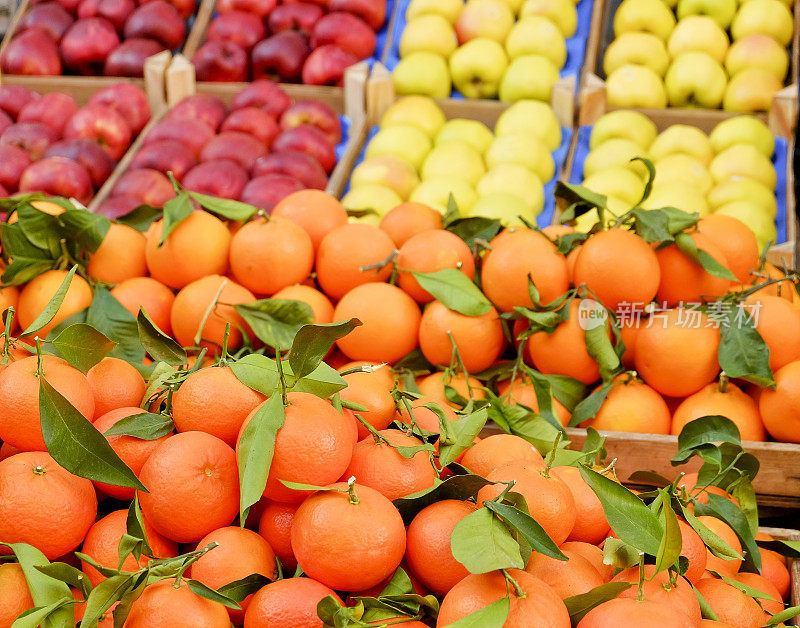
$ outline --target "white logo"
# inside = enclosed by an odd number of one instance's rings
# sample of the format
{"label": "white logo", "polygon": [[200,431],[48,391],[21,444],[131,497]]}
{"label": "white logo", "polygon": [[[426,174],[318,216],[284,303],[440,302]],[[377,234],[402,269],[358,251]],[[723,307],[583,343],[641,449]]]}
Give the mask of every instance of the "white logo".
{"label": "white logo", "polygon": [[608,314],[605,308],[598,302],[592,299],[581,299],[578,310],[578,322],[581,329],[586,330],[596,329],[604,325],[608,318]]}

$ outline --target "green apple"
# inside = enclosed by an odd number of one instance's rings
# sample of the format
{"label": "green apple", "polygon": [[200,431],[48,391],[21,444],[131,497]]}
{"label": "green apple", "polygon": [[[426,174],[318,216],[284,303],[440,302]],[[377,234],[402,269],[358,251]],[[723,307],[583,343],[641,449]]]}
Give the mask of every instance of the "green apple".
{"label": "green apple", "polygon": [[769,36],[761,33],[752,33],[736,41],[730,46],[725,59],[725,67],[729,75],[733,76],[744,69],[757,68],[772,72],[781,83],[786,77],[789,64],[789,57],[786,49]]}
{"label": "green apple", "polygon": [[530,133],[539,137],[545,144],[549,150],[553,151],[560,146],[562,139],[562,133],[560,125],[550,104],[535,100],[521,100],[511,105],[500,115],[495,125],[495,133],[498,137],[520,133],[526,134]]}
{"label": "green apple", "polygon": [[777,213],[777,203],[774,192],[758,181],[749,177],[734,176],[714,186],[707,198],[710,209],[714,211],[726,204],[736,201],[747,201],[761,207],[774,219]]}
{"label": "green apple", "polygon": [[503,192],[494,192],[479,199],[469,212],[469,216],[480,216],[499,220],[505,226],[524,225],[522,218],[529,223],[535,223],[536,213],[531,209],[530,205],[514,194]]}
{"label": "green apple", "polygon": [[529,16],[538,15],[548,18],[558,27],[564,37],[568,38],[574,35],[577,27],[577,11],[572,0],[526,0],[523,5],[520,12],[520,18],[525,18]]}
{"label": "green apple", "polygon": [[514,15],[517,16],[520,12],[524,0],[503,0],[509,7]]}
{"label": "green apple", "polygon": [[645,184],[642,178],[626,167],[617,166],[602,170],[584,179],[582,185],[593,191],[606,196],[619,199],[629,208],[639,201],[643,193]]}
{"label": "green apple", "polygon": [[392,209],[404,202],[393,189],[377,184],[365,184],[353,188],[346,194],[342,200],[343,207],[347,210],[372,210],[382,217]]}
{"label": "green apple", "polygon": [[418,95],[412,95],[397,99],[385,112],[380,121],[380,127],[383,128],[400,125],[406,125],[416,127],[424,133],[429,138],[435,137],[446,121],[445,114],[432,98]]}
{"label": "green apple", "polygon": [[768,126],[761,120],[752,116],[743,115],[729,118],[721,122],[714,128],[709,136],[710,144],[714,151],[718,153],[735,144],[752,144],[768,158],[772,157],[774,150],[774,137]]}
{"label": "green apple", "polygon": [[443,15],[452,25],[461,13],[464,7],[463,0],[411,0],[406,11],[406,20],[409,22],[419,16],[429,14]]}
{"label": "green apple", "polygon": [[451,80],[447,62],[442,56],[429,52],[415,52],[401,59],[393,71],[392,76],[395,92],[399,95],[408,95],[417,94],[435,98],[447,98],[451,92]]}
{"label": "green apple", "polygon": [[698,189],[687,183],[679,181],[670,181],[653,186],[650,196],[643,202],[643,207],[647,209],[659,209],[663,207],[674,207],[690,214],[697,212],[702,216],[710,212],[705,197]]}
{"label": "green apple", "polygon": [[773,245],[777,239],[777,233],[774,218],[767,213],[762,206],[756,204],[749,201],[736,201],[724,205],[718,208],[714,213],[733,217],[739,220],[749,227],[756,237],[759,246],[759,250],[763,250],[770,241]]}
{"label": "green apple", "polygon": [[462,215],[468,215],[471,208],[477,202],[478,197],[475,191],[469,183],[457,177],[449,177],[424,180],[412,193],[409,200],[425,204],[444,213],[446,212],[450,195],[452,194]]}
{"label": "green apple", "polygon": [[650,155],[655,162],[669,155],[676,154],[684,154],[694,157],[707,167],[715,154],[707,135],[696,127],[683,124],[674,124],[661,132],[650,147]]}
{"label": "green apple", "polygon": [[618,37],[625,32],[649,32],[657,36],[665,42],[667,41],[676,24],[675,15],[662,0],[623,0],[615,13],[613,21],[614,35]]}
{"label": "green apple", "polygon": [[670,105],[678,107],[685,107],[698,106],[704,108],[718,108],[722,102],[727,84],[727,76],[720,63],[705,52],[684,52],[674,59],[665,77],[665,83]]}
{"label": "green apple", "polygon": [[445,58],[449,58],[450,54],[456,49],[458,44],[453,26],[443,16],[435,14],[427,14],[418,17],[408,22],[402,34],[399,45],[400,58],[403,58],[415,52],[429,52],[438,54]]}
{"label": "green apple", "polygon": [[590,149],[593,149],[611,139],[618,138],[627,139],[637,143],[643,150],[648,150],[657,135],[657,129],[654,123],[642,113],[633,111],[617,110],[603,115],[593,126],[590,137]]}
{"label": "green apple", "polygon": [[719,183],[735,176],[750,177],[760,182],[770,190],[774,190],[777,178],[774,168],[769,158],[751,144],[735,144],[718,153],[711,163],[709,170],[715,182]]}
{"label": "green apple", "polygon": [[548,58],[538,55],[524,55],[511,61],[501,82],[499,93],[500,100],[504,102],[516,102],[522,100],[537,100],[550,103],[553,87],[559,81],[559,70]]}
{"label": "green apple", "polygon": [[501,82],[508,66],[508,61],[504,48],[496,41],[486,38],[476,38],[459,47],[451,56],[449,62],[451,76],[456,89],[467,98],[493,98],[497,96]]}
{"label": "green apple", "polygon": [[428,136],[417,127],[408,125],[395,125],[380,129],[367,146],[365,159],[387,155],[392,155],[403,159],[410,164],[419,172],[424,161],[431,149],[431,142]]}
{"label": "green apple", "polygon": [[748,68],[737,73],[731,80],[727,87],[723,100],[723,109],[739,113],[753,113],[770,110],[775,94],[783,88],[782,82],[771,72],[758,68]]}
{"label": "green apple", "polygon": [[612,107],[631,108],[666,108],[668,101],[666,89],[660,76],[647,67],[629,64],[619,68],[606,78],[606,86],[607,104]]}
{"label": "green apple", "polygon": [[477,191],[480,197],[483,197],[498,193],[506,193],[515,195],[523,201],[534,215],[538,215],[544,207],[544,194],[542,182],[537,175],[527,168],[519,164],[511,163],[496,165],[483,176],[477,186]]}
{"label": "green apple", "polygon": [[482,155],[477,150],[467,143],[459,141],[449,141],[451,142],[438,143],[430,152],[424,162],[421,174],[423,180],[434,178],[457,176],[475,186],[486,171]]}
{"label": "green apple", "polygon": [[705,15],[690,15],[680,20],[671,34],[667,45],[670,55],[674,58],[682,53],[692,51],[705,52],[719,63],[723,63],[729,46],[728,36],[715,20]]}
{"label": "green apple", "polygon": [[550,181],[555,173],[555,165],[551,154],[547,147],[537,135],[531,133],[519,134],[497,137],[485,155],[486,165],[490,170],[503,163],[518,163],[533,171],[544,182]]}
{"label": "green apple", "polygon": [[458,141],[466,143],[470,145],[482,155],[484,154],[494,140],[494,136],[487,126],[481,122],[476,120],[458,118],[447,121],[437,135],[435,139],[435,144],[438,145],[442,143],[453,141]]}
{"label": "green apple", "polygon": [[734,17],[737,7],[737,0],[678,0],[677,9],[678,18],[681,20],[690,15],[706,15],[714,19],[722,29],[728,29]]}
{"label": "green apple", "polygon": [[621,67],[628,64],[641,65],[649,68],[659,76],[664,76],[670,63],[670,58],[663,41],[653,33],[635,32],[627,32],[622,34],[609,44],[603,59],[603,68],[607,77]]}
{"label": "green apple", "polygon": [[355,167],[351,176],[351,187],[356,188],[362,185],[375,184],[389,188],[396,192],[403,200],[407,200],[419,183],[419,178],[416,171],[412,165],[401,158],[391,155],[384,155],[367,159]]}
{"label": "green apple", "polygon": [[686,154],[676,153],[664,157],[654,163],[656,173],[654,184],[668,183],[675,181],[688,184],[696,188],[705,196],[709,193],[713,185],[713,180],[705,165],[697,159]]}
{"label": "green apple", "polygon": [[560,31],[551,20],[539,15],[533,15],[522,19],[513,26],[505,42],[505,48],[509,58],[513,59],[524,55],[533,54],[545,56],[558,68],[563,68],[567,58],[567,52],[564,38]]}
{"label": "green apple", "polygon": [[731,26],[731,33],[734,40],[738,40],[750,34],[759,32],[771,36],[780,44],[785,47],[791,42],[794,28],[792,15],[787,6],[779,0],[749,0],[739,8]]}
{"label": "green apple", "polygon": [[464,44],[476,38],[488,38],[501,44],[504,43],[514,23],[514,15],[508,4],[503,0],[470,0],[465,6],[454,25],[459,44]]}
{"label": "green apple", "polygon": [[627,168],[646,179],[647,175],[647,168],[641,161],[630,161],[637,157],[647,158],[647,152],[634,142],[628,139],[617,138],[610,139],[591,150],[584,162],[583,171],[584,178],[589,177],[595,173],[608,168],[617,167]]}

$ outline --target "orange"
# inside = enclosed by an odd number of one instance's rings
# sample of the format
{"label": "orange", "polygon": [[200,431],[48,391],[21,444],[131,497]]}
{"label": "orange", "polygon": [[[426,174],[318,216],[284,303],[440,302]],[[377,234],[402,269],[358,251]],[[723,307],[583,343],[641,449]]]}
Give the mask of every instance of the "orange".
{"label": "orange", "polygon": [[206,432],[222,440],[231,447],[235,446],[238,434],[245,419],[264,400],[264,396],[239,381],[229,367],[211,367],[198,370],[187,377],[173,396],[172,416],[175,423],[176,431],[183,432],[195,430]]}
{"label": "orange", "polygon": [[[786,365],[774,374],[776,385],[775,391],[765,388],[761,393],[758,401],[760,414],[767,432],[777,441],[799,443],[800,439],[800,361],[795,361]],[[0,375],[0,382],[2,382],[2,375]]]}
{"label": "orange", "polygon": [[614,228],[594,234],[582,244],[580,253],[576,259],[573,276],[575,286],[585,284],[593,294],[609,309],[616,311],[621,303],[636,304],[642,307],[652,301],[658,289],[660,280],[660,270],[658,260],[652,247],[642,238],[630,231],[619,228]]}
{"label": "orange", "polygon": [[310,273],[314,264],[314,249],[311,239],[304,229],[288,219],[278,217],[269,219],[259,218],[246,224],[231,239],[229,258],[231,271],[238,282],[256,294],[269,296],[286,287],[303,281]]}
{"label": "orange", "polygon": [[[390,391],[386,386],[385,375],[382,370],[370,373],[361,372],[345,375],[344,379],[347,383],[347,387],[340,392],[341,399],[364,406],[368,410],[357,412],[361,417],[378,430],[386,429],[396,417],[395,403]],[[361,423],[356,420],[358,441],[368,436],[369,432]]]}
{"label": "orange", "polygon": [[548,225],[541,230],[548,238],[554,241],[558,239],[559,237],[570,234],[575,232],[575,229],[571,225],[556,224],[554,225]]}
{"label": "orange", "polygon": [[0,447],[0,461],[1,461],[14,455],[21,452],[21,450],[8,444],[4,442]]}
{"label": "orange", "polygon": [[244,628],[280,628],[292,626],[298,628],[323,628],[323,624],[317,613],[317,604],[327,596],[332,596],[342,605],[342,600],[333,590],[311,578],[301,577],[275,581],[267,585],[254,594],[245,616]]}
{"label": "orange", "polygon": [[[638,330],[634,362],[637,371],[647,384],[663,395],[673,397],[683,397],[693,394],[714,380],[719,370],[717,353],[720,341],[720,332],[709,320],[703,313],[692,310],[672,309],[652,315],[646,326]],[[686,347],[691,347],[692,351],[686,351]]]}
{"label": "orange", "polygon": [[374,586],[394,573],[404,555],[406,546],[406,532],[401,515],[389,500],[377,491],[359,484],[351,485],[340,483],[331,486],[344,490],[319,492],[310,496],[302,503],[295,516],[291,533],[292,546],[299,565],[307,575],[336,590],[355,591]]}
{"label": "orange", "polygon": [[690,582],[694,583],[701,579],[705,571],[707,562],[707,548],[700,537],[691,526],[682,519],[678,520],[682,541],[681,555],[686,557],[689,561],[689,567],[684,575]]}
{"label": "orange", "polygon": [[329,194],[316,190],[309,189],[292,193],[279,202],[272,211],[271,216],[287,218],[300,226],[307,232],[311,239],[315,250],[319,247],[321,242],[326,234],[343,225],[347,224],[348,219],[347,214],[340,202]]}
{"label": "orange", "polygon": [[[39,398],[40,381],[36,374],[38,367],[38,356],[31,356],[11,363],[0,373],[0,439],[22,450],[46,450],[40,423]],[[45,380],[71,403],[88,420],[93,419],[95,403],[87,377],[60,358],[52,356],[43,356],[42,365]]]}
{"label": "orange", "polygon": [[139,310],[143,308],[153,322],[167,335],[171,335],[172,331],[170,320],[170,313],[175,297],[171,290],[161,282],[150,277],[137,277],[121,282],[111,290],[111,295],[136,318],[138,316]]}
{"label": "orange", "polygon": [[761,295],[757,293],[744,300],[743,305],[746,313],[753,318],[755,328],[769,348],[769,366],[775,372],[790,362],[800,359],[800,310],[795,306],[785,299],[777,296]]}
{"label": "orange", "polygon": [[[29,327],[49,303],[67,276],[68,272],[63,270],[49,270],[31,280],[20,291],[17,307],[17,314],[20,326],[23,330]],[[78,275],[74,275],[61,305],[51,321],[35,334],[41,338],[45,338],[54,327],[67,318],[87,308],[92,302],[93,298],[92,291],[87,281]]]}
{"label": "orange", "polygon": [[517,460],[526,462],[543,469],[544,461],[542,457],[532,444],[518,436],[507,434],[494,434],[482,440],[468,449],[465,453],[461,464],[475,474],[485,478],[495,469],[504,463]]}
{"label": "orange", "polygon": [[737,289],[755,286],[764,282],[770,279],[780,279],[784,280],[758,289],[756,294],[779,296],[790,302],[797,304],[797,280],[791,278],[781,269],[769,263],[765,263],[762,269],[750,273],[751,277],[748,286],[736,286]]}
{"label": "orange", "polygon": [[348,223],[331,231],[324,237],[317,250],[316,265],[317,281],[326,295],[333,299],[340,299],[355,287],[371,282],[385,282],[391,274],[392,266],[388,263],[380,268],[362,270],[362,268],[384,262],[395,249],[394,244],[387,234],[375,226],[362,223]]}
{"label": "orange", "polygon": [[505,344],[502,325],[497,313],[493,308],[487,313],[477,316],[468,316],[449,309],[439,301],[434,301],[427,306],[422,316],[419,328],[419,345],[426,359],[432,364],[442,366],[455,366],[460,364],[454,356],[454,344],[458,349],[463,365],[467,372],[479,372],[485,370],[494,363],[503,351]]}
{"label": "orange", "polygon": [[575,283],[574,276],[576,263],[581,251],[582,245],[579,245],[575,247],[567,254],[566,259],[569,277],[569,283],[574,285]]}
{"label": "orange", "polygon": [[708,494],[712,493],[728,499],[738,505],[735,499],[729,495],[722,489],[717,486],[712,485],[706,486],[702,484],[698,487],[698,473],[685,473],[676,486],[679,488],[685,488],[688,495],[692,496],[698,502],[704,504],[708,504]]}
{"label": "orange", "polygon": [[625,350],[622,357],[623,366],[631,371],[634,367],[636,339],[638,335],[638,331],[646,324],[646,319],[643,318],[638,321],[634,320],[620,321],[620,333],[622,342],[625,346]]}
{"label": "orange", "polygon": [[[459,417],[451,407],[433,398],[422,397],[410,403],[413,416],[415,422],[421,429],[435,433],[440,433],[440,424],[438,415],[435,412],[424,406],[431,403],[436,404],[450,421],[456,421]],[[404,424],[411,425],[411,417],[406,407],[401,404],[400,419]]]}
{"label": "orange", "polygon": [[446,595],[449,590],[469,574],[466,568],[453,557],[451,549],[451,535],[457,523],[478,508],[474,503],[451,499],[447,499],[432,504],[423,509],[416,515],[407,529],[406,562],[411,571],[422,581],[423,585],[439,596]]}
{"label": "orange", "polygon": [[[372,374],[378,376],[383,387],[390,392],[394,389],[395,383],[395,376],[390,366],[384,363],[377,363],[373,361],[358,360],[346,362],[336,367],[340,374],[352,369],[368,366],[372,369]],[[349,376],[343,376],[346,378]]]}
{"label": "orange", "polygon": [[[719,519],[711,516],[698,516],[698,520],[723,540],[736,552],[741,555],[742,553],[742,547],[737,535],[726,523]],[[715,571],[729,577],[738,572],[742,563],[741,559],[726,560],[713,555],[709,549],[707,552],[706,571]]]}
{"label": "orange", "polygon": [[[645,599],[649,601],[662,602],[683,613],[696,624],[701,618],[701,611],[699,603],[689,582],[680,576],[676,577],[674,584],[670,582],[670,574],[666,571],[655,572],[655,565],[645,565],[645,575],[646,579],[643,585],[643,594]],[[639,566],[622,571],[613,578],[612,582],[627,582],[638,583],[639,577]],[[637,598],[639,589],[635,585],[620,594],[620,598]]]}
{"label": "orange", "polygon": [[175,588],[175,578],[168,578],[149,585],[133,604],[125,624],[126,628],[154,628],[166,626],[173,628],[229,628],[230,622],[226,607],[219,603],[197,595],[190,590],[185,580],[181,581],[180,586]]}
{"label": "orange", "polygon": [[242,329],[247,327],[243,319],[232,305],[254,302],[256,298],[249,290],[226,277],[213,274],[196,280],[184,287],[176,297],[171,310],[171,325],[175,339],[183,346],[194,346],[197,333],[207,311],[212,309],[202,328],[200,346],[208,348],[212,352],[218,352],[224,337],[226,323],[231,323],[227,346],[231,350],[237,350],[243,342]]}
{"label": "orange", "polygon": [[786,566],[784,557],[774,551],[760,548],[762,563],[762,575],[774,585],[778,590],[782,599],[786,599],[790,593],[791,581],[790,573]]}
{"label": "orange", "polygon": [[512,311],[515,306],[531,307],[533,304],[528,293],[528,276],[530,275],[536,288],[539,292],[541,304],[547,304],[567,291],[569,280],[566,258],[558,252],[554,244],[541,233],[530,229],[514,228],[503,231],[490,242],[491,250],[484,256],[481,277],[481,282],[486,296],[503,312]]}
{"label": "orange", "polygon": [[443,600],[436,624],[437,628],[443,628],[507,596],[510,596],[510,610],[504,626],[513,627],[569,628],[571,624],[567,610],[563,602],[550,586],[538,578],[524,571],[510,568],[507,573],[518,583],[525,597],[518,596],[499,571],[476,575],[469,575],[452,588]]}
{"label": "orange", "polygon": [[5,628],[10,628],[14,621],[22,612],[34,608],[34,605],[25,576],[19,563],[0,563],[0,627]]}
{"label": "orange", "polygon": [[715,383],[709,384],[697,392],[683,400],[674,413],[672,421],[671,434],[678,435],[686,424],[701,417],[717,415],[726,417],[735,423],[743,441],[765,441],[766,435],[757,406],[753,399],[734,384],[726,382],[724,393],[721,389],[722,385]]}
{"label": "orange", "polygon": [[404,243],[413,236],[425,231],[442,229],[442,218],[441,213],[424,204],[415,202],[405,202],[393,208],[381,219],[379,227],[389,235],[397,247],[402,247]]}
{"label": "orange", "polygon": [[741,283],[749,283],[752,278],[750,272],[758,269],[760,253],[757,241],[752,230],[739,220],[733,217],[721,214],[710,214],[702,217],[697,226],[697,231],[704,236],[720,249],[728,262],[728,267]]}
{"label": "orange", "polygon": [[437,229],[422,232],[411,237],[399,248],[396,263],[399,270],[398,283],[401,288],[419,303],[427,303],[435,298],[422,288],[411,272],[432,273],[446,269],[459,269],[468,279],[473,280],[475,272],[475,266],[472,253],[464,241],[456,235],[448,231]]}
{"label": "orange", "polygon": [[702,619],[699,625],[700,628],[734,628],[730,623],[724,622],[707,619]]}
{"label": "orange", "polygon": [[7,543],[27,543],[39,549],[48,559],[53,560],[77,548],[94,522],[97,511],[97,499],[91,482],[68,472],[55,462],[51,456],[44,452],[22,452],[0,462],[0,539]]}
{"label": "orange", "polygon": [[697,589],[720,620],[728,623],[735,628],[756,628],[764,625],[768,617],[755,600],[742,592],[732,585],[719,579],[705,578],[695,584]]}
{"label": "orange", "polygon": [[239,479],[235,452],[220,439],[203,432],[185,432],[169,438],[155,449],[143,466],[139,478],[150,493],[138,492],[142,512],[156,531],[168,538],[181,543],[197,541],[213,530],[231,524],[239,509]]}
{"label": "orange", "polygon": [[128,225],[112,223],[108,232],[97,250],[89,256],[89,262],[86,268],[88,275],[95,280],[112,284],[116,284],[128,279],[145,276],[148,272],[145,256],[146,236]]}
{"label": "orange", "polygon": [[291,528],[299,503],[286,503],[270,501],[264,509],[259,521],[258,532],[267,541],[277,557],[279,558],[284,569],[290,571],[296,568],[297,564],[291,545]]}
{"label": "orange", "polygon": [[577,628],[616,628],[653,625],[656,621],[659,628],[694,628],[697,623],[667,603],[647,600],[641,601],[629,598],[617,598],[600,604],[587,613],[577,624]]}
{"label": "orange", "polygon": [[350,359],[394,363],[415,349],[417,345],[421,316],[418,306],[414,300],[397,287],[382,283],[369,283],[355,287],[342,297],[335,309],[333,319],[337,322],[357,318],[363,323],[347,335],[336,341],[338,346]]}
{"label": "orange", "polygon": [[671,419],[669,409],[662,396],[651,387],[632,378],[625,380],[623,375],[623,380],[614,385],[594,418],[585,423],[598,430],[641,433],[668,434],[670,430]]}
{"label": "orange", "polygon": [[762,598],[758,599],[762,607],[771,614],[775,614],[784,611],[783,597],[777,587],[771,582],[763,576],[759,574],[746,572],[739,572],[732,577],[742,584],[752,588],[771,597],[773,599],[766,599]]}
{"label": "orange", "polygon": [[576,520],[572,530],[567,538],[571,541],[582,541],[597,545],[608,536],[610,528],[601,503],[594,492],[583,479],[578,468],[569,466],[552,467],[551,473],[566,483],[572,494],[577,510],[580,515]]}
{"label": "orange", "polygon": [[[659,288],[656,296],[659,303],[672,308],[680,304],[699,303],[705,301],[714,301],[715,297],[724,295],[732,281],[713,276],[687,256],[673,243],[655,252],[661,272]],[[728,268],[728,261],[721,249],[709,238],[699,232],[689,234],[698,249],[706,252],[716,261],[724,267]]]}
{"label": "orange", "polygon": [[475,400],[485,399],[486,394],[480,381],[472,377],[465,377],[463,373],[458,373],[450,375],[446,372],[437,372],[416,381],[421,394],[455,408],[460,406],[447,400],[445,386],[451,387],[460,395],[467,400],[471,398]]}
{"label": "orange", "polygon": [[397,429],[386,429],[378,432],[389,444],[382,441],[378,443],[372,435],[366,437],[355,445],[349,466],[342,475],[342,479],[346,480],[352,476],[362,485],[378,491],[389,499],[394,500],[423,490],[433,486],[436,475],[427,452],[419,451],[410,458],[403,457],[394,447],[417,447],[423,444],[420,440]]}
{"label": "orange", "polygon": [[0,333],[5,332],[5,324],[6,318],[4,315],[8,308],[13,307],[15,310],[15,316],[12,323],[12,334],[19,326],[17,314],[18,309],[19,289],[14,286],[7,286],[0,288]]}
{"label": "orange", "polygon": [[[96,522],[89,530],[83,543],[81,552],[105,567],[116,569],[119,564],[119,546],[123,536],[127,531],[128,509],[114,511]],[[148,543],[154,554],[154,558],[165,558],[177,556],[178,552],[177,544],[165,538],[155,531],[145,518],[145,532]],[[138,561],[129,553],[122,565],[122,570],[131,572],[135,572],[146,566],[150,558],[142,554]],[[81,569],[87,576],[93,587],[107,578],[88,563],[81,561]]]}
{"label": "orange", "polygon": [[583,594],[602,584],[603,580],[599,573],[589,561],[579,554],[566,550],[562,552],[567,556],[568,560],[564,561],[544,555],[538,552],[533,552],[526,566],[526,571],[539,578],[550,586],[561,599]]}
{"label": "orange", "polygon": [[284,287],[270,297],[274,299],[292,300],[304,302],[312,309],[314,321],[316,325],[333,323],[334,307],[330,300],[321,292],[312,287],[299,284]]}
{"label": "orange", "polygon": [[94,418],[99,417],[113,409],[140,405],[146,390],[146,384],[143,377],[136,368],[122,359],[107,357],[91,368],[86,375],[95,403]]}
{"label": "orange", "polygon": [[[535,388],[528,378],[518,374],[514,380],[508,379],[498,384],[498,396],[506,403],[510,405],[516,405],[518,404],[526,406],[539,414],[539,406]],[[571,417],[571,412],[552,395],[551,399],[553,412],[561,424],[565,426],[568,424]]]}
{"label": "orange", "polygon": [[612,565],[608,565],[604,563],[603,550],[596,545],[589,543],[577,541],[567,541],[559,547],[564,552],[568,551],[581,556],[587,560],[599,573],[604,583],[609,581],[612,578],[614,569]]}

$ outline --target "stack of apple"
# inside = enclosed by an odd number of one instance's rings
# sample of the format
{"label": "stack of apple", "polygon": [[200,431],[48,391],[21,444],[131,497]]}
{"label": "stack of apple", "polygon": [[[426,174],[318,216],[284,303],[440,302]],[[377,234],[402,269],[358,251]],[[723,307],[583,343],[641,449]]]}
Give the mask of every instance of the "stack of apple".
{"label": "stack of apple", "polygon": [[348,210],[374,210],[369,219],[374,221],[404,201],[418,202],[445,212],[451,194],[462,216],[483,216],[499,218],[505,224],[518,224],[520,216],[533,224],[544,206],[543,183],[553,178],[556,168],[551,152],[561,144],[561,130],[550,105],[537,101],[518,101],[501,114],[493,132],[481,122],[468,119],[448,119],[432,98],[422,96],[406,96],[397,100],[382,117],[378,131],[365,147],[364,160],[353,171],[349,191],[342,202]]}
{"label": "stack of apple", "polygon": [[[584,185],[594,191],[606,195],[612,212],[619,215],[640,200],[648,174],[643,163],[629,160],[636,157],[647,158],[653,162],[656,174],[651,194],[644,204],[645,209],[653,209],[667,206],[702,215],[714,213],[735,217],[750,227],[762,249],[769,241],[776,242],[775,221],[777,206],[774,192],[777,176],[770,159],[776,146],[773,135],[764,123],[752,116],[736,116],[719,123],[708,136],[697,127],[680,124],[673,125],[658,133],[652,121],[641,113],[628,110],[618,110],[601,117],[592,129],[589,141],[590,151],[582,165]],[[579,219],[579,228],[590,228],[596,219],[595,215]]]}
{"label": "stack of apple", "polygon": [[145,59],[164,50],[171,50],[181,47],[186,33],[185,20],[193,14],[196,0],[34,0],[15,30],[14,37],[3,54],[1,62],[3,72],[20,75],[60,75],[64,73],[95,76],[95,75],[141,77]]}
{"label": "stack of apple", "polygon": [[719,0],[624,0],[615,13],[613,24],[615,39],[605,52],[604,69],[607,79],[607,96],[610,106],[662,108],[667,106],[717,108],[743,113],[768,111],[775,93],[783,87],[789,64],[789,55],[786,49],[793,37],[792,0]]}
{"label": "stack of apple", "polygon": [[277,0],[219,0],[217,4],[218,15],[209,25],[205,42],[191,58],[199,81],[238,82],[262,78],[268,78],[281,82],[341,86],[346,68],[376,53],[376,32],[382,28],[386,18],[386,0],[281,0],[280,5]]}
{"label": "stack of apple", "polygon": [[120,83],[101,89],[80,109],[71,95],[55,92],[41,95],[23,86],[0,86],[0,196],[5,197],[20,192],[38,192],[75,199],[86,205],[97,190],[106,180],[132,141],[150,119],[150,110],[145,92],[130,83]]}
{"label": "stack of apple", "polygon": [[168,172],[188,190],[217,197],[238,200],[269,211],[279,201],[292,192],[308,188],[325,190],[328,175],[336,164],[335,146],[342,141],[342,130],[338,115],[322,102],[307,100],[294,103],[280,87],[268,80],[259,80],[251,84],[233,98],[230,112],[217,96],[199,94],[185,98],[173,108],[149,132],[126,172],[115,185],[109,198],[96,211],[110,217],[122,215],[142,204],[160,207],[175,194]]}
{"label": "stack of apple", "polygon": [[577,12],[573,0],[469,0],[466,4],[461,0],[412,0],[405,13],[407,23],[399,42],[400,61],[394,70],[393,77],[396,92],[400,94],[421,94],[437,98],[449,97],[452,86],[466,98],[496,98],[508,102],[531,99],[549,102],[553,87],[567,58],[565,39],[574,35],[577,27]]}

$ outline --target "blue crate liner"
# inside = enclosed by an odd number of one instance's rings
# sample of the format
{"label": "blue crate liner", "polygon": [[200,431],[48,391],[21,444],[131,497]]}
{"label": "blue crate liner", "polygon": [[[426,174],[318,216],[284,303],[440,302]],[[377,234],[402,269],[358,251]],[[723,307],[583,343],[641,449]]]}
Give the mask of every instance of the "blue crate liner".
{"label": "blue crate liner", "polygon": [[339,114],[339,118],[341,126],[342,136],[342,140],[335,148],[336,161],[339,162],[343,155],[350,137],[351,125],[350,119],[347,116]]}
{"label": "blue crate liner", "polygon": [[[561,78],[573,76],[575,80],[576,92],[579,83],[578,79],[584,62],[586,45],[589,35],[593,4],[592,0],[580,0],[576,6],[578,20],[575,34],[566,40],[567,54],[566,62],[560,73]],[[400,61],[399,52],[400,39],[407,23],[405,17],[406,11],[411,0],[397,0],[397,12],[392,30],[392,44],[387,52],[384,63],[390,71],[394,69]],[[450,98],[464,99],[463,95],[453,88]]]}
{"label": "blue crate liner", "polygon": [[[566,127],[562,127],[562,141],[560,145],[552,154],[555,165],[555,169],[556,173],[552,179],[544,184],[544,197],[545,201],[544,208],[541,213],[537,216],[537,224],[541,229],[553,223],[555,208],[555,199],[553,195],[556,182],[564,165],[572,137],[573,129]],[[354,165],[354,168],[364,160],[367,147],[369,143],[377,133],[380,128],[377,126],[373,126],[369,130],[365,143]],[[349,179],[343,193],[346,194],[350,189]]]}
{"label": "blue crate liner", "polygon": [[[775,151],[772,157],[772,162],[776,172],[777,178],[775,193],[777,205],[777,212],[775,221],[777,234],[777,244],[787,243],[787,208],[786,189],[787,185],[786,176],[787,168],[788,148],[786,139],[781,137],[775,137]],[[583,169],[584,163],[590,151],[589,144],[592,126],[581,126],[578,132],[578,139],[574,155],[572,168],[569,178],[569,183],[580,184],[583,180]]]}

